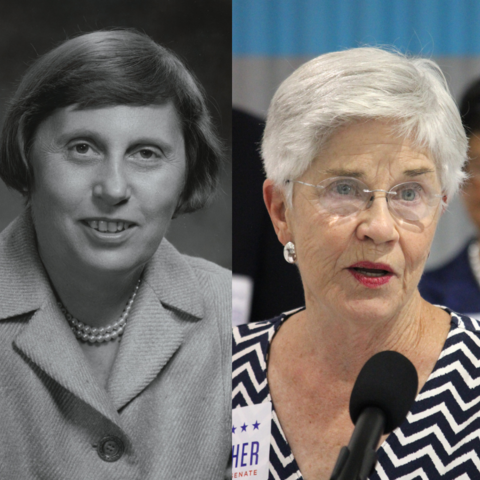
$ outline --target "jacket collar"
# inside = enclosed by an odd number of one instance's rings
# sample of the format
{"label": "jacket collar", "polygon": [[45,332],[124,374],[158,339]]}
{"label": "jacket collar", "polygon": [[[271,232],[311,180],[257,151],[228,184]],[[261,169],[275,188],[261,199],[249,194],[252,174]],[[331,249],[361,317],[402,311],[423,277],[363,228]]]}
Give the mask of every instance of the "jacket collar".
{"label": "jacket collar", "polygon": [[149,285],[159,298],[163,306],[171,308],[191,315],[197,319],[203,318],[204,314],[204,309],[203,296],[199,287],[199,281],[192,267],[185,257],[178,252],[166,239],[163,239],[159,248],[147,265],[143,277],[143,282]]}
{"label": "jacket collar", "polygon": [[0,234],[0,320],[37,310],[51,293],[50,282],[37,252],[35,233],[28,209],[12,223]]}
{"label": "jacket collar", "polygon": [[[28,209],[5,229],[0,236],[0,320],[34,311],[38,309],[52,293],[49,279],[38,254],[34,229],[29,209]],[[189,262],[164,238],[159,248],[147,265],[143,281],[150,286],[162,304],[166,307],[178,310],[192,316],[198,320],[204,316],[204,308],[203,299],[194,270]]]}
{"label": "jacket collar", "polygon": [[[129,325],[126,331],[106,390],[99,385],[58,306],[47,275],[37,252],[35,234],[30,214],[28,209],[0,235],[0,320],[28,313],[33,313],[26,326],[17,336],[14,341],[18,349],[58,383],[118,425],[121,421],[118,412],[153,381],[184,341],[185,331],[192,320],[199,321],[204,315],[203,299],[196,275],[188,260],[180,254],[165,240],[147,265],[139,292],[130,314]],[[172,315],[171,309],[181,312],[180,317]],[[187,317],[191,321],[185,322],[177,321]]]}

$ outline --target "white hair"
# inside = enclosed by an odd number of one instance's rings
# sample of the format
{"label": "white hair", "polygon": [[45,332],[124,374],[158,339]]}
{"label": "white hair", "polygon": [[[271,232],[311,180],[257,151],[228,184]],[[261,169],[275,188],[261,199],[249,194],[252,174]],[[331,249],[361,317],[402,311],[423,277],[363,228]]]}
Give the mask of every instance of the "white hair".
{"label": "white hair", "polygon": [[285,181],[298,178],[305,172],[327,142],[340,127],[357,121],[374,120],[392,120],[393,131],[402,138],[409,138],[415,147],[425,149],[430,153],[436,163],[443,192],[450,199],[456,193],[466,176],[462,169],[467,157],[467,139],[458,110],[439,66],[431,60],[420,58],[410,58],[397,52],[393,53],[379,48],[363,47],[322,55],[301,66],[281,84],[270,104],[262,146],[262,155],[267,176],[278,186],[285,188],[287,198],[291,200],[292,184]]}

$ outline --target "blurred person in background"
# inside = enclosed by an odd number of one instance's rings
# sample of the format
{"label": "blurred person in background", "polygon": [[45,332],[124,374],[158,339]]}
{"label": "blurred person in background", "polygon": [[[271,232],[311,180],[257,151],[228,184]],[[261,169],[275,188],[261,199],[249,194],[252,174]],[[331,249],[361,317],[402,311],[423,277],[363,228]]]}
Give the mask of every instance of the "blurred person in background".
{"label": "blurred person in background", "polygon": [[[283,260],[282,249],[271,226],[271,221],[265,208],[262,196],[262,185],[265,179],[260,153],[260,148],[264,127],[264,121],[246,112],[234,108],[232,114],[233,194],[233,321],[234,325],[274,316],[279,310],[286,311],[304,304],[302,285],[297,270]],[[282,295],[277,294],[282,290]]]}
{"label": "blurred person in background", "polygon": [[[425,299],[434,304],[446,305],[456,311],[480,319],[480,242],[478,236],[469,240],[454,258],[441,267],[425,272],[422,277],[419,286],[420,293]],[[480,232],[480,80],[476,80],[464,93],[460,103],[460,114],[468,139],[468,162],[465,169],[468,177],[464,185],[461,197],[471,220]]]}

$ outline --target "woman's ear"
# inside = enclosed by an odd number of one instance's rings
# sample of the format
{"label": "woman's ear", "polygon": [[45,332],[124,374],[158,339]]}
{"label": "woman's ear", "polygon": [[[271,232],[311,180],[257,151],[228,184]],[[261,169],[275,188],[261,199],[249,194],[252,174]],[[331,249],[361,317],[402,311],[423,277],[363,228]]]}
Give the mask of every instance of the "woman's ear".
{"label": "woman's ear", "polygon": [[286,199],[283,190],[274,185],[274,184],[270,179],[266,179],[263,185],[263,193],[264,201],[279,241],[284,245],[288,242],[293,240],[287,221],[286,214],[287,208],[288,208]]}

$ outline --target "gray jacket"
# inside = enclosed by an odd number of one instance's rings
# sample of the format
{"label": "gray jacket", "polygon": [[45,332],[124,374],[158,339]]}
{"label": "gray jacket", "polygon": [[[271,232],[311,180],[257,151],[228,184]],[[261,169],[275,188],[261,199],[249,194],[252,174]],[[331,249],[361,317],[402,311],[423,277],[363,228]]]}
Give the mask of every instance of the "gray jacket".
{"label": "gray jacket", "polygon": [[[165,240],[147,266],[106,391],[98,384],[73,334],[58,307],[47,276],[36,250],[34,230],[27,211],[11,224],[0,236],[0,479],[95,480],[134,480],[189,479],[208,480],[223,479],[231,447],[231,339],[231,273],[205,260],[183,256]],[[99,448],[115,450],[122,443],[125,451],[116,461],[104,461],[98,453]]]}

